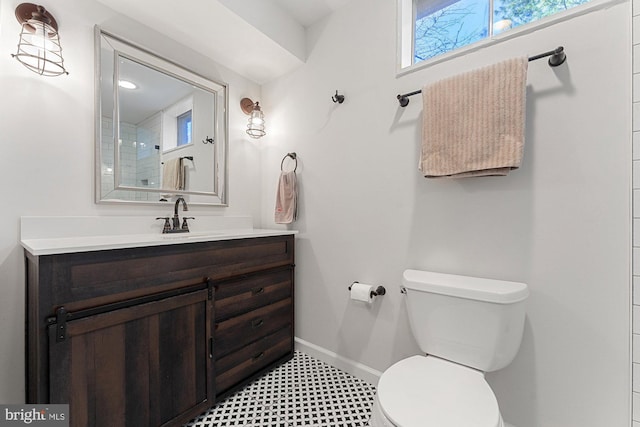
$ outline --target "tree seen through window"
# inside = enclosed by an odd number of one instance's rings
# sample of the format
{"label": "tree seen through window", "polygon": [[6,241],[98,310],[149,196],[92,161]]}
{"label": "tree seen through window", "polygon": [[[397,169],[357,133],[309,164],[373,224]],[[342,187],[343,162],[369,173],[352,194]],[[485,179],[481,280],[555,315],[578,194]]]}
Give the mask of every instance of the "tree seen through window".
{"label": "tree seen through window", "polygon": [[[542,0],[538,1],[522,0],[413,0],[415,5],[414,56],[414,63],[428,59],[521,25],[526,24],[585,3],[590,0]],[[489,13],[493,13],[493,26],[489,26]]]}

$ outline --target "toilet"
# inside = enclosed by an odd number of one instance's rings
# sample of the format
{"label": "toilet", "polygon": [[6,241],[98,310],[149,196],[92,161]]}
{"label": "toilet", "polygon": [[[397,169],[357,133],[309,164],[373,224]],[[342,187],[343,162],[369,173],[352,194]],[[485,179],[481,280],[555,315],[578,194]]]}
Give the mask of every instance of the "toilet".
{"label": "toilet", "polygon": [[369,426],[374,427],[509,427],[503,422],[495,395],[484,377],[484,373],[499,370],[511,363],[518,351],[522,338],[525,315],[525,301],[529,293],[526,284],[521,283],[414,270],[404,270],[402,287],[412,332],[420,348],[426,355],[411,356],[394,364],[380,376]]}

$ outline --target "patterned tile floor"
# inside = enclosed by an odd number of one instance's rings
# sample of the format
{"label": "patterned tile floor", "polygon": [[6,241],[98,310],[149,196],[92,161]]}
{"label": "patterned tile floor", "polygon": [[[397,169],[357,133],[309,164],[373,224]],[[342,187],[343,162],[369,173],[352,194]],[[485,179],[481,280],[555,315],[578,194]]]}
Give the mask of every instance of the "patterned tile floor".
{"label": "patterned tile floor", "polygon": [[232,426],[255,427],[287,427],[302,426],[325,427],[355,427],[367,425],[375,395],[375,387],[348,374],[296,350],[294,359],[274,369],[190,422],[184,427],[223,427]]}

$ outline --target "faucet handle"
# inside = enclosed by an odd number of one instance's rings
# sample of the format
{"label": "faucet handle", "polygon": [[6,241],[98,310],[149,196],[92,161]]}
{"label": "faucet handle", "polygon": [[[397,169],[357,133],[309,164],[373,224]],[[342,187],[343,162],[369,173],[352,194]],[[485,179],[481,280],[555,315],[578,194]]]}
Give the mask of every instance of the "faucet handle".
{"label": "faucet handle", "polygon": [[169,220],[171,219],[168,217],[157,217],[156,220],[163,220],[165,221],[163,227],[162,234],[167,233],[171,230],[171,226]]}
{"label": "faucet handle", "polygon": [[195,220],[195,217],[183,217],[183,220],[181,228],[182,230],[186,230],[189,231],[188,222],[186,221],[190,219]]}

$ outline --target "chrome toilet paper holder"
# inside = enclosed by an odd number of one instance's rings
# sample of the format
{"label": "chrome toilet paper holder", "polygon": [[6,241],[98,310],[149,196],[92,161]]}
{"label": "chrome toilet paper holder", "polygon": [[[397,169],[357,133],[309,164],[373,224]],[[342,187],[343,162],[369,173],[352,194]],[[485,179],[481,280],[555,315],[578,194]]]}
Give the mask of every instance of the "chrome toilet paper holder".
{"label": "chrome toilet paper holder", "polygon": [[[386,289],[381,285],[376,288],[376,289],[371,291],[370,294],[371,297],[380,296],[387,294],[386,293]],[[357,281],[354,281],[348,288],[349,291],[351,291],[351,289],[352,285],[356,283],[361,283]]]}

